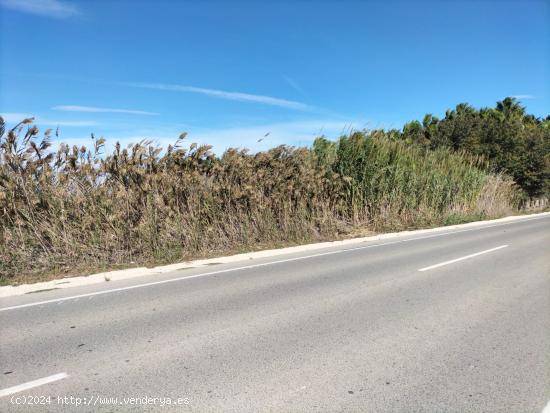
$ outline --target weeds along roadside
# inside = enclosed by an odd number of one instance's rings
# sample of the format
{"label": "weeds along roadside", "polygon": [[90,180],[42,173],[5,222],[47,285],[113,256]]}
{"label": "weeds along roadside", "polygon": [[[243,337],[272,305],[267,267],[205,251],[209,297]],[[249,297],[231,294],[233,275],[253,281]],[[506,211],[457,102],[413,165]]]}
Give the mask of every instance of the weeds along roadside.
{"label": "weeds along roadside", "polygon": [[207,145],[185,144],[185,133],[171,147],[159,148],[146,140],[123,148],[117,143],[112,153],[104,153],[104,139],[93,139],[89,148],[63,145],[51,150],[51,130],[41,134],[30,118],[8,131],[1,121],[0,150],[0,278],[3,283],[38,279],[64,273],[74,275],[87,271],[120,266],[175,262],[192,257],[218,255],[240,251],[343,237],[359,230],[380,231],[449,224],[502,216],[518,209],[520,192],[509,178],[489,173],[482,159],[441,149],[431,150],[395,140],[380,132],[355,132],[336,141],[318,138],[310,148],[277,147],[253,154],[244,150],[230,149],[219,156],[213,154]]}

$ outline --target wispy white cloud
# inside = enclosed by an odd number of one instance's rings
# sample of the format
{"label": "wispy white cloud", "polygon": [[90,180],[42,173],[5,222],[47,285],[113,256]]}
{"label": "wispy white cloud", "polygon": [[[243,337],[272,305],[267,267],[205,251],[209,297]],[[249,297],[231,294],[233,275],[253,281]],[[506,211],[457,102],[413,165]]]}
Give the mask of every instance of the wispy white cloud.
{"label": "wispy white cloud", "polygon": [[28,114],[24,113],[9,112],[11,113],[0,113],[5,122],[10,123],[20,122],[24,119],[34,117]]}
{"label": "wispy white cloud", "polygon": [[537,98],[535,96],[527,94],[519,94],[517,95],[516,95],[510,96],[519,100],[533,99]]}
{"label": "wispy white cloud", "polygon": [[120,113],[124,114],[145,115],[151,116],[154,115],[159,115],[159,113],[146,111],[125,109],[112,108],[94,107],[87,106],[69,105],[61,105],[59,106],[52,107],[53,110],[65,111],[74,112],[97,113]]}
{"label": "wispy white cloud", "polygon": [[315,138],[323,135],[331,138],[335,138],[355,129],[361,129],[365,127],[365,123],[355,122],[331,121],[313,119],[290,122],[272,123],[260,125],[229,128],[203,129],[189,130],[189,137],[191,141],[197,140],[198,142],[211,144],[218,149],[230,147],[236,147],[247,148],[251,150],[260,150],[283,144],[298,146],[310,145]]}
{"label": "wispy white cloud", "polygon": [[124,145],[141,141],[143,139],[150,139],[163,146],[174,143],[176,139],[182,131],[188,132],[187,143],[211,144],[215,152],[220,154],[229,147],[245,148],[254,152],[271,148],[283,144],[295,146],[310,146],[315,138],[323,135],[329,138],[336,138],[353,130],[365,129],[367,122],[361,121],[353,121],[349,122],[319,119],[297,121],[273,123],[267,123],[249,126],[235,127],[224,127],[208,128],[188,126],[184,128],[171,128],[134,130],[127,134],[111,134],[107,142],[113,143],[118,140]]}
{"label": "wispy white cloud", "polygon": [[298,92],[298,93],[304,97],[306,97],[307,96],[305,92],[302,88],[295,80],[290,77],[283,74],[281,76],[286,83],[293,89]]}
{"label": "wispy white cloud", "polygon": [[34,122],[39,126],[58,126],[79,127],[98,126],[99,124],[98,122],[85,120],[58,120],[35,116],[25,113],[20,113],[11,112],[7,113],[0,113],[4,120],[9,124],[14,124],[18,123],[27,118],[35,118]]}
{"label": "wispy white cloud", "polygon": [[0,5],[15,10],[23,12],[57,18],[66,18],[79,14],[78,8],[73,4],[66,1],[58,0],[0,0]]}
{"label": "wispy white cloud", "polygon": [[251,102],[281,107],[289,109],[306,111],[315,109],[313,107],[304,103],[268,96],[245,93],[203,88],[191,86],[171,84],[151,83],[124,83],[125,85],[134,87],[161,90],[201,94],[221,99],[247,102]]}

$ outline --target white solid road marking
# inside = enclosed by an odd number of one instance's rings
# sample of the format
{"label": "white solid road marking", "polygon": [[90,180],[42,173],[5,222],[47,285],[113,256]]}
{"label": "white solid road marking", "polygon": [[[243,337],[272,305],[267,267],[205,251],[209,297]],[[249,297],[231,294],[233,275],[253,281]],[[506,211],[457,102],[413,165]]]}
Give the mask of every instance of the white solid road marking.
{"label": "white solid road marking", "polygon": [[543,409],[541,413],[550,413],[550,400],[545,407]]}
{"label": "white solid road marking", "polygon": [[450,264],[478,256],[484,254],[498,250],[508,247],[508,245],[502,245],[497,247],[479,252],[458,258],[437,264],[423,268],[422,268],[417,271],[425,271],[429,270]]}
{"label": "white solid road marking", "polygon": [[[225,273],[268,266],[282,263],[303,260],[322,256],[338,254],[352,251],[397,244],[421,239],[434,237],[432,235],[424,237],[421,237],[378,244],[351,248],[340,250],[332,251],[304,256],[261,263],[215,271],[193,275],[146,283],[106,290],[66,297],[19,305],[0,308],[0,312],[41,305],[55,303],[59,305],[63,302],[80,298],[115,293],[119,294],[120,292],[135,289],[151,286],[175,282]],[[435,236],[441,236],[447,234],[438,234]],[[463,230],[458,232],[468,231]]]}
{"label": "white solid road marking", "polygon": [[50,383],[69,377],[65,372],[61,373],[39,379],[8,388],[0,390],[0,398],[14,394],[23,391],[27,390]]}
{"label": "white solid road marking", "polygon": [[341,253],[352,250],[369,248],[384,245],[393,244],[404,241],[395,242],[375,245],[344,250],[333,251],[306,256],[287,259],[239,267],[215,271],[165,280],[146,283],[106,290],[49,300],[1,308],[0,307],[0,312],[52,303],[58,303],[58,305],[66,301],[77,299],[77,298],[88,297],[113,293],[119,293],[123,291],[158,285],[202,277],[248,269],[272,265],[280,263],[295,261],[321,256]]}
{"label": "white solid road marking", "polygon": [[[365,249],[397,244],[438,237],[479,230],[508,225],[546,218],[535,217],[537,218],[530,218],[517,221],[485,225],[478,228],[471,228],[423,236],[379,244],[356,247],[298,257],[245,266],[181,277],[165,280],[140,284],[124,287],[60,298],[31,303],[0,308],[0,312],[36,306],[53,303],[61,304],[62,302],[84,297],[90,297],[146,287],[202,277],[248,269],[307,259],[321,256],[330,255]],[[423,269],[419,271],[424,271],[427,269]]]}

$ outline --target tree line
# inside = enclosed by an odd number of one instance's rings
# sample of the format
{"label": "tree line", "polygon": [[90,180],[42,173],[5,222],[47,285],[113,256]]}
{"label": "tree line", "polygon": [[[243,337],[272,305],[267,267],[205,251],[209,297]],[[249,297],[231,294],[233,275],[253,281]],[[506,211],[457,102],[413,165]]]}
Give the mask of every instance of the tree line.
{"label": "tree line", "polygon": [[400,139],[412,144],[419,145],[430,149],[448,148],[454,151],[465,152],[482,157],[487,161],[494,172],[509,174],[529,198],[550,197],[550,115],[540,118],[526,112],[525,108],[514,98],[508,97],[496,103],[495,108],[483,108],[477,109],[466,103],[460,103],[454,109],[446,111],[444,118],[440,119],[432,114],[426,114],[422,121],[407,122],[401,130],[394,129],[384,132],[394,139]]}

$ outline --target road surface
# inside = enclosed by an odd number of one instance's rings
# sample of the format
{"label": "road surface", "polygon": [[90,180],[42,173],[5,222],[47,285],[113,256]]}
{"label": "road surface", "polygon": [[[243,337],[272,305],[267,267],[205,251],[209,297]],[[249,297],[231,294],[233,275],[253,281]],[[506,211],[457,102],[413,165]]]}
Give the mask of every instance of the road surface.
{"label": "road surface", "polygon": [[232,264],[223,264],[136,279],[0,299],[0,411],[163,411],[306,412],[313,411],[368,412],[541,412],[550,399],[550,216],[538,216],[512,222],[400,238]]}

